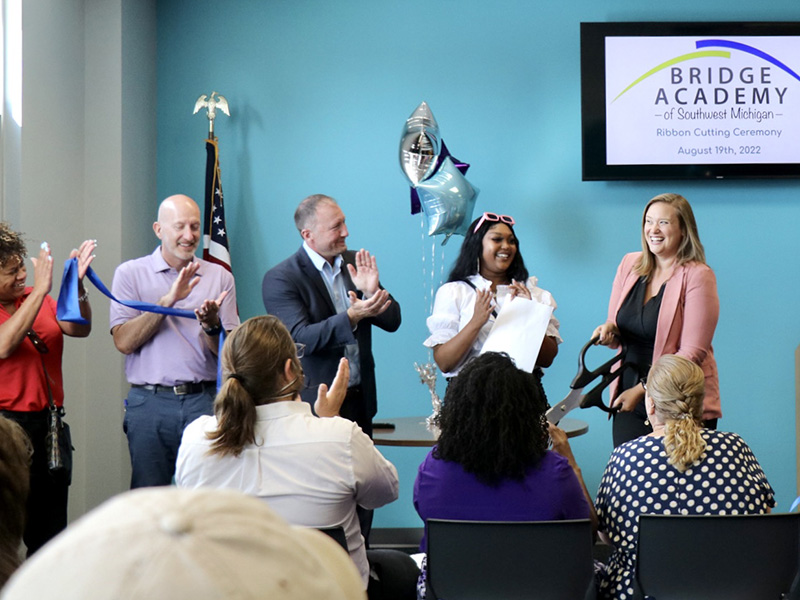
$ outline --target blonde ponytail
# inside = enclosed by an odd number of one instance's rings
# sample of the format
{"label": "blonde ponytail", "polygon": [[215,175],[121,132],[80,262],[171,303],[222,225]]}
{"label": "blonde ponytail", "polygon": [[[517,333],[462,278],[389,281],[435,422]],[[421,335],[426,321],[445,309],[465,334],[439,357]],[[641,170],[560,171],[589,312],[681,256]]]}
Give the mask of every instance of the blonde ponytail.
{"label": "blonde ponytail", "polygon": [[701,434],[701,424],[704,394],[704,374],[698,365],[682,357],[675,355],[664,355],[658,359],[651,369],[647,381],[647,393],[653,402],[656,414],[665,425],[664,449],[668,457],[668,462],[682,472],[686,470],[703,457],[707,445]]}

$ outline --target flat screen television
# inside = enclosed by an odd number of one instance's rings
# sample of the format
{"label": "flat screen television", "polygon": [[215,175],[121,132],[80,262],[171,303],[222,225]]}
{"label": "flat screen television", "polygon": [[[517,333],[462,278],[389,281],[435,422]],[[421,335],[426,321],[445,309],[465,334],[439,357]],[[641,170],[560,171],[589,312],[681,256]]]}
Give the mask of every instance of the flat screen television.
{"label": "flat screen television", "polygon": [[581,23],[582,180],[606,180],[759,178],[800,177],[800,22],[611,22],[603,23]]}

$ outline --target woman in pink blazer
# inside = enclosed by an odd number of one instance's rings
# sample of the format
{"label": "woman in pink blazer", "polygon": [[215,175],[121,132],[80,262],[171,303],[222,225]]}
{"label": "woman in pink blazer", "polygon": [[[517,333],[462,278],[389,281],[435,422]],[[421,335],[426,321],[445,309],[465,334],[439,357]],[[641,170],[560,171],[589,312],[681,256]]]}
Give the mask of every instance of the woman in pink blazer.
{"label": "woman in pink blazer", "polygon": [[718,319],[719,307],[715,275],[705,262],[704,249],[699,239],[695,218],[687,200],[680,195],[668,193],[655,196],[645,207],[642,224],[642,251],[625,255],[618,268],[611,293],[607,321],[595,329],[594,334],[600,344],[615,348],[623,341],[627,348],[626,361],[633,364],[611,388],[612,406],[619,406],[619,412],[614,416],[613,433],[615,447],[638,436],[651,433],[643,402],[645,390],[642,381],[654,361],[664,354],[677,354],[695,362],[702,368],[705,376],[705,395],[703,409],[704,426],[715,430],[717,420],[721,415],[717,368],[712,349],[712,340]]}

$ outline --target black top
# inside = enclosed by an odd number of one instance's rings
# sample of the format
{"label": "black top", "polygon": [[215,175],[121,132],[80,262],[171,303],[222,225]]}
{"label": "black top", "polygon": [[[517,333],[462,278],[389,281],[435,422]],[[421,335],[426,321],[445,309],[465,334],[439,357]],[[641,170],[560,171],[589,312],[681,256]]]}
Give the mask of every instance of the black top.
{"label": "black top", "polygon": [[625,343],[627,349],[626,362],[634,364],[635,368],[626,369],[622,376],[620,392],[634,387],[642,378],[646,376],[652,364],[658,317],[662,300],[664,288],[663,284],[656,295],[644,302],[647,288],[646,277],[638,278],[619,310],[617,316],[617,325],[619,329],[621,338]]}

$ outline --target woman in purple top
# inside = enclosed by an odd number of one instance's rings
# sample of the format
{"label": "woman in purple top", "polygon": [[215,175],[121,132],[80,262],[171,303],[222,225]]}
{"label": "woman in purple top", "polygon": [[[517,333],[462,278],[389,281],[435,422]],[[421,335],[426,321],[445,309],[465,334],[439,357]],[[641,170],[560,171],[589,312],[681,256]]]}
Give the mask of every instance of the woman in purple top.
{"label": "woman in purple top", "polygon": [[[535,521],[591,518],[596,527],[597,517],[563,429],[548,425],[544,417],[546,402],[532,374],[518,369],[506,354],[490,352],[479,356],[468,363],[450,383],[438,421],[441,432],[437,443],[420,466],[414,488],[414,505],[422,519],[436,518],[462,520],[517,521]],[[418,597],[425,598],[424,567],[418,585]],[[423,536],[421,550],[426,550],[426,540]],[[547,450],[552,439],[553,450]]]}

